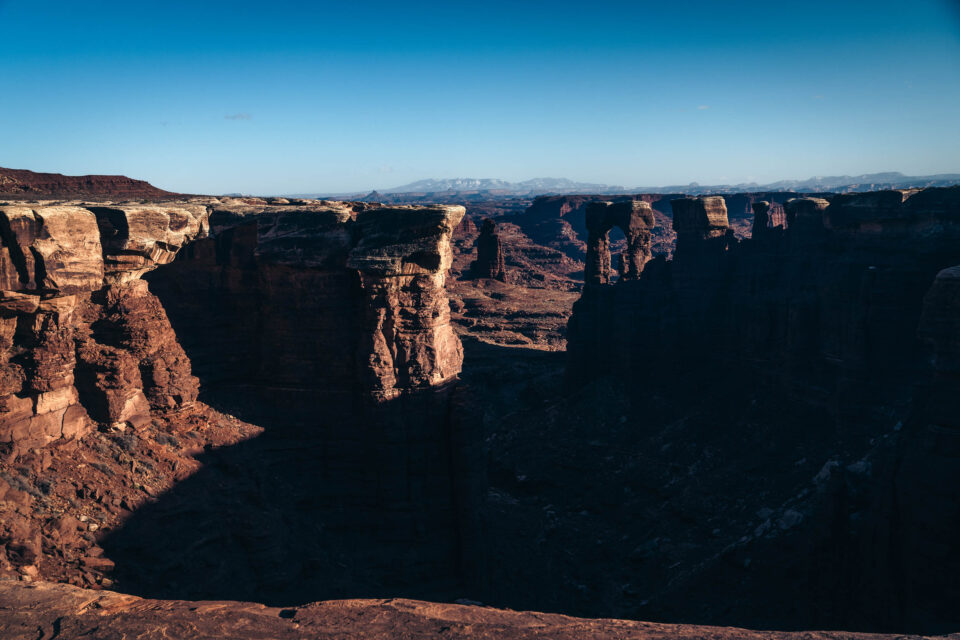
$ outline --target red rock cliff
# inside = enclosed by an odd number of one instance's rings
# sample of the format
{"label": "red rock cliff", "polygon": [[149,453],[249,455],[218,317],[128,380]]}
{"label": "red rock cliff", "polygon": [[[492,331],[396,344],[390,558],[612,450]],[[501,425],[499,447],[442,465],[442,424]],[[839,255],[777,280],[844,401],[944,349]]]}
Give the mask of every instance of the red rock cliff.
{"label": "red rock cliff", "polygon": [[[443,280],[451,262],[449,235],[464,213],[461,207],[401,208],[325,203],[300,208],[216,201],[212,204],[49,206],[27,204],[0,208],[0,335],[3,339],[0,440],[20,449],[38,446],[57,438],[81,436],[96,422],[136,424],[148,418],[150,409],[174,409],[197,399],[197,380],[161,305],[140,276],[173,261],[179,250],[190,242],[188,263],[209,263],[211,270],[190,285],[204,296],[203,282],[217,282],[221,300],[233,288],[240,295],[212,313],[218,322],[247,305],[249,314],[233,316],[231,324],[243,325],[230,335],[239,352],[228,350],[213,365],[233,362],[232,375],[247,373],[279,388],[300,387],[364,394],[378,400],[398,398],[405,390],[443,386],[459,374],[463,350],[451,327]],[[223,347],[223,340],[212,340],[215,351]]]}

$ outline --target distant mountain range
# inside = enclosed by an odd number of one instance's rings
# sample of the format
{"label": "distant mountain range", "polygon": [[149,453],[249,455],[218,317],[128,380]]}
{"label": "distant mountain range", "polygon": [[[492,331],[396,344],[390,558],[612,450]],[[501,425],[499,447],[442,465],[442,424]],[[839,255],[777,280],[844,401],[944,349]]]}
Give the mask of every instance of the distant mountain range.
{"label": "distant mountain range", "polygon": [[[851,176],[816,176],[803,180],[783,180],[766,184],[752,183],[705,185],[694,183],[684,185],[627,187],[574,181],[564,178],[536,178],[519,182],[488,178],[425,179],[393,188],[369,192],[289,194],[298,197],[320,197],[389,202],[445,202],[494,200],[504,198],[531,199],[536,196],[582,194],[612,195],[646,193],[655,194],[685,194],[692,195],[787,191],[810,193],[864,191],[960,185],[960,173],[908,176],[897,171]],[[178,195],[157,188],[146,182],[125,177],[100,175],[74,176],[0,168],[0,195],[6,198],[75,197],[169,198]]]}
{"label": "distant mountain range", "polygon": [[483,178],[456,178],[454,179],[425,179],[401,186],[380,191],[387,194],[406,193],[422,193],[452,191],[498,191],[507,192],[512,195],[535,195],[547,193],[621,192],[625,191],[625,187],[573,181],[565,178],[536,178],[520,182],[511,182],[499,179]]}
{"label": "distant mountain range", "polygon": [[424,179],[393,188],[375,190],[366,194],[356,192],[350,193],[317,193],[285,194],[294,197],[324,197],[355,198],[361,196],[365,201],[381,196],[388,196],[441,194],[448,196],[459,194],[487,194],[493,197],[515,196],[520,197],[530,197],[547,194],[578,194],[582,193],[601,194],[630,193],[625,187],[594,183],[578,182],[564,178],[536,178],[520,182],[513,182],[492,178],[455,178],[451,179]]}
{"label": "distant mountain range", "polygon": [[960,174],[940,174],[924,176],[908,176],[898,172],[883,172],[853,176],[816,176],[803,180],[783,180],[765,184],[751,183],[743,183],[731,185],[700,185],[696,183],[679,186],[655,187],[640,187],[630,192],[653,193],[685,193],[693,195],[709,193],[761,192],[782,191],[809,192],[845,192],[949,186],[960,184]]}
{"label": "distant mountain range", "polygon": [[578,182],[564,178],[536,178],[520,182],[512,182],[500,179],[484,178],[425,179],[389,189],[376,190],[367,194],[355,193],[323,194],[291,194],[303,197],[347,197],[371,200],[383,196],[427,196],[433,194],[442,195],[448,198],[457,194],[526,197],[541,195],[587,194],[676,193],[693,195],[777,191],[816,192],[842,192],[960,185],[960,174],[940,174],[924,176],[908,176],[898,172],[883,172],[853,176],[816,176],[803,180],[783,180],[765,184],[751,183],[704,185],[693,183],[684,185],[627,187],[594,183]]}

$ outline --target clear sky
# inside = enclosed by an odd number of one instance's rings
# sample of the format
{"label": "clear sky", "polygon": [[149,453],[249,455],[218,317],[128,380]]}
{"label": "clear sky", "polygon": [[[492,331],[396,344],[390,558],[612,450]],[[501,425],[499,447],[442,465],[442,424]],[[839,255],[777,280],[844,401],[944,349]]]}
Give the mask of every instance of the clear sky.
{"label": "clear sky", "polygon": [[687,0],[613,2],[537,1],[245,2],[0,0],[0,166],[75,174],[118,173],[145,179],[169,190],[199,193],[245,192],[261,194],[360,191],[394,186],[422,178],[493,177],[514,180],[548,176],[634,187],[697,182],[705,184],[887,171],[921,174],[960,171],[960,7],[957,0],[807,0],[802,2]]}

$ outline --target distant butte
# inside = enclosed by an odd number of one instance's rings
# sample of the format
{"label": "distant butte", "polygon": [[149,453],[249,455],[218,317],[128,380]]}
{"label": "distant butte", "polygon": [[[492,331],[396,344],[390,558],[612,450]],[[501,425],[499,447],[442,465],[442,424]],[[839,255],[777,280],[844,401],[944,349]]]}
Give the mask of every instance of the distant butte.
{"label": "distant butte", "polygon": [[179,194],[160,189],[142,180],[138,180],[119,175],[99,175],[67,176],[55,173],[39,173],[27,170],[0,168],[0,197],[11,199],[34,199],[38,197],[63,198],[79,198],[140,199],[144,198],[162,199],[175,197]]}

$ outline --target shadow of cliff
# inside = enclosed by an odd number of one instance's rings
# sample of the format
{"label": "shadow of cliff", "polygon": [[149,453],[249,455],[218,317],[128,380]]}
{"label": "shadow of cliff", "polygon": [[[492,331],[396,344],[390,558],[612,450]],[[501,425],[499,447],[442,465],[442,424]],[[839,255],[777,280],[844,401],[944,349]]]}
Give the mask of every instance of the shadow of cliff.
{"label": "shadow of cliff", "polygon": [[101,544],[115,564],[115,589],[153,598],[254,600],[276,605],[346,597],[410,597],[441,600],[456,596],[458,545],[450,470],[450,454],[445,415],[427,415],[414,426],[392,418],[434,408],[436,398],[428,395],[390,402],[371,411],[328,408],[312,420],[292,419],[277,410],[270,416],[251,389],[222,387],[205,392],[205,401],[265,428],[264,434],[247,441],[201,453],[202,469],[137,511]]}
{"label": "shadow of cliff", "polygon": [[482,502],[487,490],[487,469],[479,395],[468,391],[471,384],[497,385],[498,371],[505,402],[534,411],[562,389],[543,380],[560,380],[564,353],[502,347],[466,338],[464,378],[456,389],[425,390],[374,406],[352,398],[316,398],[300,404],[279,402],[269,390],[202,380],[200,400],[222,412],[265,429],[257,438],[199,453],[200,470],[131,515],[122,526],[100,541],[107,557],[115,562],[114,589],[145,597],[168,599],[252,600],[272,605],[289,605],[336,598],[405,597],[439,601],[478,596],[489,569],[486,565]]}

